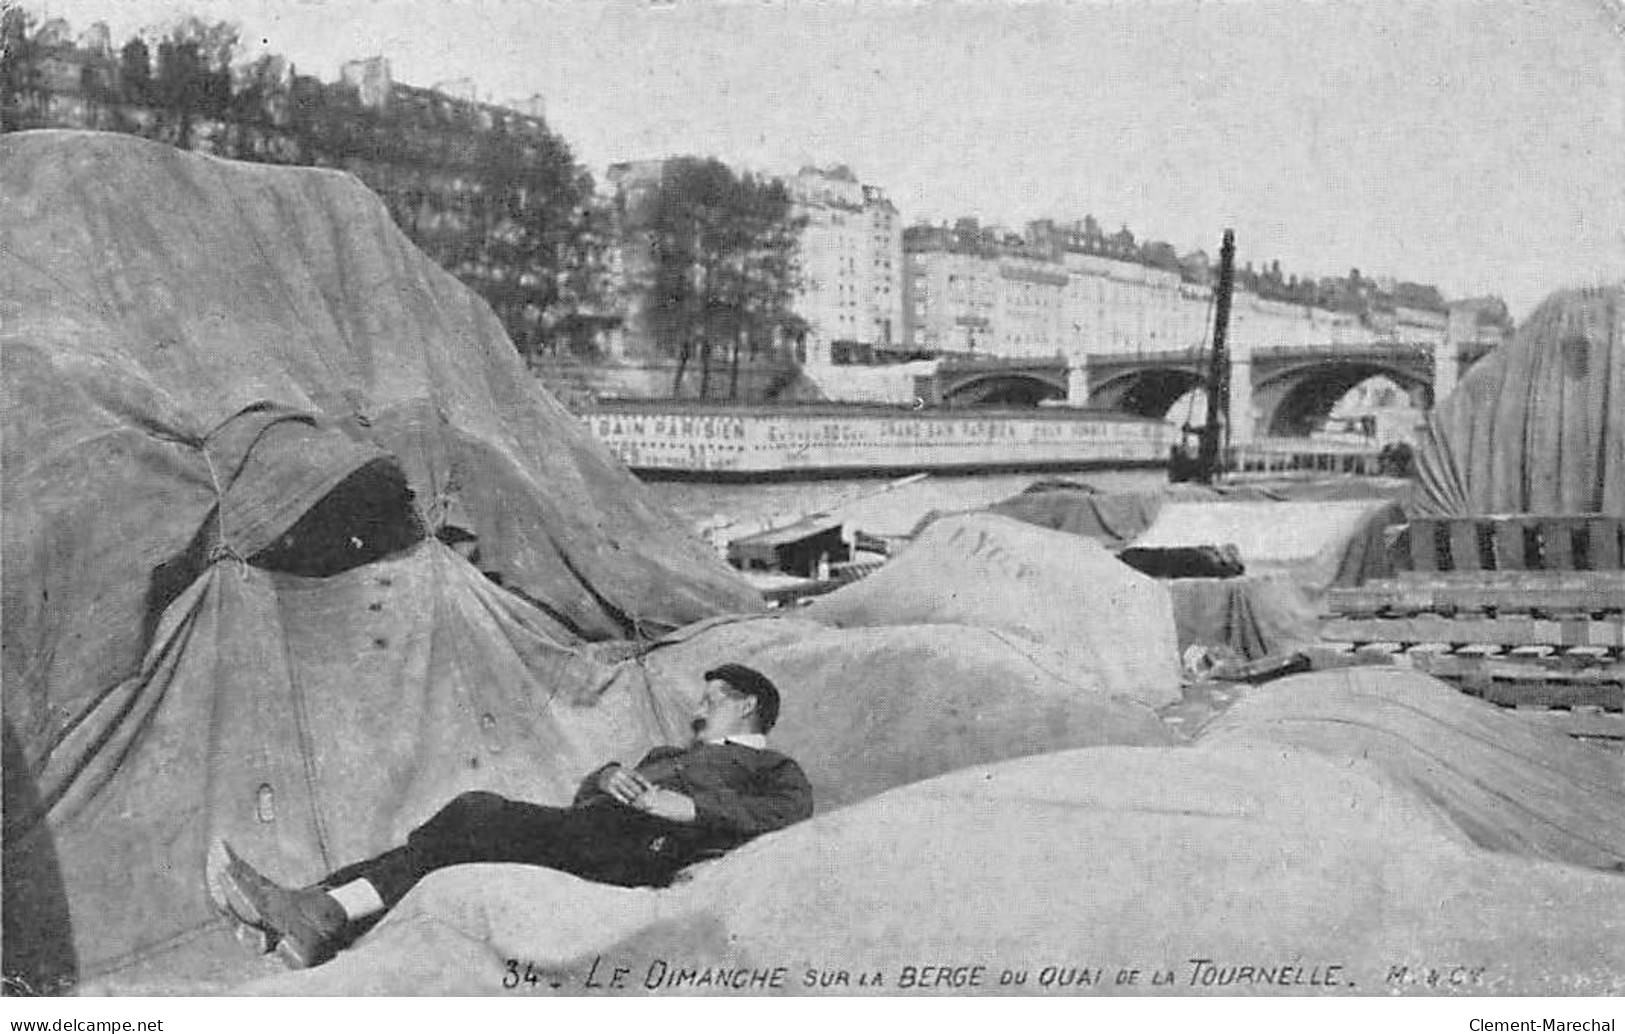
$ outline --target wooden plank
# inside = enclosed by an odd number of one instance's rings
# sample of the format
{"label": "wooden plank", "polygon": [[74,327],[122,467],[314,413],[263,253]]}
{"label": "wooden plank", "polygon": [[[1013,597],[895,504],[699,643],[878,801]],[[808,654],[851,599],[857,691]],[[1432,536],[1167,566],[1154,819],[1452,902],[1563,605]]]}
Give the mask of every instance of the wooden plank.
{"label": "wooden plank", "polygon": [[1625,747],[1625,714],[1613,713],[1587,707],[1565,711],[1551,710],[1516,712],[1571,736],[1622,741],[1616,746]]}
{"label": "wooden plank", "polygon": [[1458,571],[1479,571],[1483,568],[1478,547],[1478,527],[1476,521],[1461,519],[1449,521],[1448,528],[1448,535],[1452,569]]}
{"label": "wooden plank", "polygon": [[1515,660],[1507,657],[1486,659],[1486,669],[1492,677],[1516,681],[1521,680],[1538,679],[1557,683],[1588,686],[1625,685],[1625,668],[1617,666],[1563,668],[1562,666],[1536,661]]}
{"label": "wooden plank", "polygon": [[1599,571],[1619,570],[1622,566],[1622,554],[1621,537],[1625,522],[1617,518],[1591,518],[1587,524],[1589,538],[1588,547],[1591,569]]}
{"label": "wooden plank", "polygon": [[1523,611],[1538,610],[1551,613],[1587,614],[1608,609],[1625,609],[1625,599],[1600,590],[1555,588],[1551,589],[1526,589],[1518,591],[1498,590],[1469,590],[1458,592],[1439,590],[1435,592],[1436,598],[1455,598],[1458,607],[1477,609],[1493,607],[1500,611]]}
{"label": "wooden plank", "polygon": [[1542,547],[1542,559],[1543,567],[1550,570],[1574,570],[1574,562],[1572,534],[1574,522],[1561,518],[1542,518],[1538,524]]}
{"label": "wooden plank", "polygon": [[1435,615],[1422,614],[1407,618],[1331,618],[1322,626],[1321,635],[1326,639],[1351,642],[1391,641],[1404,643],[1437,642],[1472,644],[1497,644],[1506,646],[1559,645],[1561,627],[1558,623],[1523,617],[1497,618],[1448,618]]}
{"label": "wooden plank", "polygon": [[1610,650],[1607,646],[1595,645],[1572,646],[1564,652],[1563,657],[1586,664],[1599,664],[1609,659]]}
{"label": "wooden plank", "polygon": [[1518,520],[1503,519],[1494,522],[1494,539],[1496,566],[1498,570],[1523,570],[1526,566],[1524,542],[1524,525]]}
{"label": "wooden plank", "polygon": [[1395,578],[1367,583],[1365,589],[1393,582],[1411,589],[1427,588],[1437,590],[1479,589],[1513,591],[1574,589],[1625,592],[1625,571],[1487,571],[1472,573],[1429,571],[1396,572]]}
{"label": "wooden plank", "polygon": [[1410,654],[1418,668],[1428,664],[1431,673],[1444,677],[1451,677],[1471,671],[1482,671],[1493,677],[1515,680],[1537,678],[1576,683],[1625,685],[1625,664],[1609,660],[1599,664],[1565,663],[1561,657],[1517,657],[1502,653],[1490,653],[1502,648],[1475,643],[1449,654],[1411,650]]}
{"label": "wooden plank", "polygon": [[1589,647],[1573,647],[1549,654],[1519,652],[1524,650],[1539,651],[1548,648],[1542,647],[1519,647],[1512,650],[1506,659],[1497,658],[1494,663],[1515,663],[1523,669],[1536,669],[1553,672],[1572,674],[1591,671],[1593,677],[1625,682],[1625,667],[1614,657],[1576,654],[1572,651],[1593,649]]}
{"label": "wooden plank", "polygon": [[1403,598],[1403,594],[1379,590],[1369,591],[1362,589],[1333,589],[1328,591],[1325,602],[1328,614],[1351,616],[1374,616],[1390,608],[1394,600]]}
{"label": "wooden plank", "polygon": [[1606,711],[1619,711],[1625,708],[1625,689],[1617,685],[1598,684],[1594,685],[1561,683],[1549,681],[1511,681],[1495,679],[1485,688],[1483,694],[1485,699],[1504,706],[1537,707],[1572,707],[1593,706]]}
{"label": "wooden plank", "polygon": [[[1590,584],[1572,582],[1573,575],[1559,577],[1547,585],[1532,583],[1526,574],[1522,585],[1512,581],[1483,584],[1436,585],[1420,582],[1407,584],[1405,592],[1387,592],[1384,587],[1366,587],[1367,595],[1360,600],[1362,610],[1374,604],[1386,603],[1380,610],[1414,613],[1417,609],[1444,612],[1494,610],[1499,616],[1533,612],[1547,618],[1574,619],[1596,615],[1625,614],[1625,583],[1597,572],[1589,572],[1597,580]],[[1482,572],[1486,579],[1501,572]],[[1328,600],[1332,608],[1336,611],[1335,601]]]}
{"label": "wooden plank", "polygon": [[1491,590],[1460,584],[1437,586],[1389,582],[1356,590],[1339,590],[1328,594],[1328,611],[1322,633],[1327,640],[1350,642],[1392,641],[1397,642],[1495,643],[1510,646],[1590,646],[1610,649],[1625,646],[1625,582],[1616,587],[1611,577],[1582,588]]}
{"label": "wooden plank", "polygon": [[1439,525],[1439,520],[1419,518],[1411,521],[1409,528],[1409,544],[1412,569],[1419,572],[1438,572],[1439,566],[1436,544],[1436,532]]}
{"label": "wooden plank", "polygon": [[[1533,658],[1533,663],[1545,668],[1567,671],[1576,671],[1607,668],[1614,666],[1618,659],[1610,655],[1611,651],[1605,647],[1581,646],[1560,647],[1557,652],[1546,656]],[[1620,667],[1619,673],[1609,677],[1617,677],[1625,682],[1625,667]]]}
{"label": "wooden plank", "polygon": [[1434,591],[1426,586],[1412,586],[1391,582],[1381,582],[1354,588],[1335,588],[1328,590],[1325,600],[1327,610],[1330,614],[1375,616],[1380,614],[1395,615],[1407,615],[1434,610],[1439,604]]}

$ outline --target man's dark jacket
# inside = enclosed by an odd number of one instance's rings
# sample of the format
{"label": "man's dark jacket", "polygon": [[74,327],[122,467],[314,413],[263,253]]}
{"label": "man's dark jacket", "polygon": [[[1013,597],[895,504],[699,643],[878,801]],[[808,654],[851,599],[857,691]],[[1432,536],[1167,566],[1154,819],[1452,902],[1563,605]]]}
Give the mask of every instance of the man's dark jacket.
{"label": "man's dark jacket", "polygon": [[[637,764],[636,771],[654,785],[689,796],[694,802],[697,817],[692,824],[656,819],[658,834],[693,857],[725,851],[755,837],[808,818],[813,814],[813,794],[808,780],[796,761],[776,751],[724,741],[682,748],[666,746],[654,748]],[[600,776],[609,765],[590,774],[578,790],[571,809],[606,807],[625,808],[598,787]]]}

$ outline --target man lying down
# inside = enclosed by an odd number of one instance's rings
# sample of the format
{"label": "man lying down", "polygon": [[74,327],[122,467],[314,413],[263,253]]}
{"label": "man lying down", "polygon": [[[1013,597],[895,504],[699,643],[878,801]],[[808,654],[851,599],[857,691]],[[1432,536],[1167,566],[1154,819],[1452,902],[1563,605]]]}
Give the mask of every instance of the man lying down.
{"label": "man lying down", "polygon": [[725,664],[705,673],[707,685],[694,720],[695,740],[688,748],[656,747],[631,769],[612,762],[586,777],[569,808],[549,807],[476,791],[461,794],[408,835],[405,844],[335,872],[309,888],[287,888],[262,875],[222,840],[211,845],[206,872],[215,901],[237,921],[263,931],[289,966],[302,969],[325,962],[365,924],[396,905],[419,880],[436,869],[470,862],[520,863],[556,869],[588,880],[623,886],[666,886],[683,867],[809,817],[814,809],[810,784],[796,761],[767,747],[766,736],[777,720],[780,694],[763,674],[739,664]]}

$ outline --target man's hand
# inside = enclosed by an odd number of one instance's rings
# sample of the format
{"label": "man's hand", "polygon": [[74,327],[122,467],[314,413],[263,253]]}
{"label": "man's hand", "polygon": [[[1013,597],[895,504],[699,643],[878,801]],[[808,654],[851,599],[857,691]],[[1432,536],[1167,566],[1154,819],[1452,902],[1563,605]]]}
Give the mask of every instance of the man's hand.
{"label": "man's hand", "polygon": [[635,771],[616,764],[606,769],[600,774],[598,782],[600,789],[620,803],[633,806],[640,796],[654,788],[651,783]]}
{"label": "man's hand", "polygon": [[620,803],[655,816],[682,823],[690,823],[696,820],[696,808],[692,799],[683,794],[656,786],[635,770],[616,765],[604,770],[599,776],[598,785],[607,794]]}
{"label": "man's hand", "polygon": [[695,821],[697,812],[694,801],[688,796],[681,793],[656,786],[652,786],[632,802],[633,807],[660,818],[681,823],[691,823]]}

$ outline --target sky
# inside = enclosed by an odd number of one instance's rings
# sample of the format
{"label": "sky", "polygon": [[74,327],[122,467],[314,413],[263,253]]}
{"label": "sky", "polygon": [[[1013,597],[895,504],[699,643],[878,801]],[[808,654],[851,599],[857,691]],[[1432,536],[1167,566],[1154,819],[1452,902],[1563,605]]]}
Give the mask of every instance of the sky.
{"label": "sky", "polygon": [[1016,227],[1031,218],[1082,219],[1215,254],[1224,227],[1236,229],[1239,259],[1301,275],[1361,273],[1436,284],[1449,298],[1499,293],[1519,319],[1552,289],[1625,279],[1625,0],[1371,0],[1367,2],[964,0],[777,0],[21,0],[32,12],[67,18],[76,31],[103,19],[118,39],[186,13],[239,24],[247,53],[280,52],[304,73],[334,79],[342,60],[384,54],[397,80],[421,86],[471,78],[481,98],[500,102],[542,94],[549,123],[597,176],[613,161],[698,153],[774,175],[841,163],[889,194],[907,222],[975,217]]}

